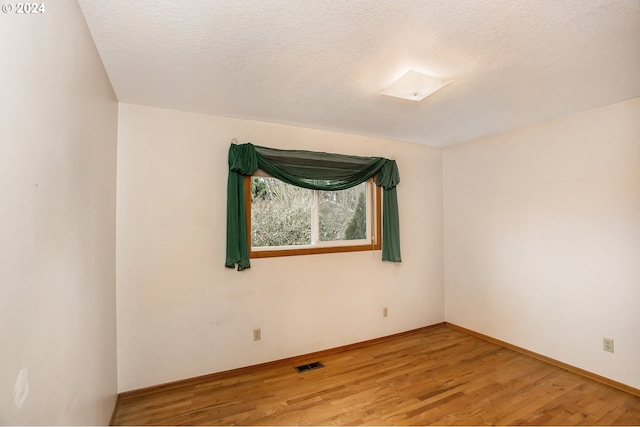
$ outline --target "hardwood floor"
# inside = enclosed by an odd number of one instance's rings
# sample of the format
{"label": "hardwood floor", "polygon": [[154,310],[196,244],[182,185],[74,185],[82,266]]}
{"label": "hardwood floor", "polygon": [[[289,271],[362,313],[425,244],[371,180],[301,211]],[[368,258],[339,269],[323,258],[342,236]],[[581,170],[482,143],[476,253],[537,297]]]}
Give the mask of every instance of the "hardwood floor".
{"label": "hardwood floor", "polygon": [[294,366],[317,360],[301,359],[233,375],[214,376],[169,386],[163,391],[120,396],[114,415],[114,425],[459,425],[640,425],[640,398],[446,326],[412,332],[412,333],[362,347],[324,355],[320,360],[326,367],[301,373],[295,371]]}

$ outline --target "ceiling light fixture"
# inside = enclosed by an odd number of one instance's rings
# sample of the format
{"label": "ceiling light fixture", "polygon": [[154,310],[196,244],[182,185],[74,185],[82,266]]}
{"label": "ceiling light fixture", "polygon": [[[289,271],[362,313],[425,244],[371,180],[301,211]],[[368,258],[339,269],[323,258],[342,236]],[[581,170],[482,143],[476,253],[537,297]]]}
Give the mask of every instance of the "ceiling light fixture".
{"label": "ceiling light fixture", "polygon": [[379,92],[381,94],[414,101],[420,101],[451,82],[451,80],[441,79],[430,76],[411,69],[385,89]]}

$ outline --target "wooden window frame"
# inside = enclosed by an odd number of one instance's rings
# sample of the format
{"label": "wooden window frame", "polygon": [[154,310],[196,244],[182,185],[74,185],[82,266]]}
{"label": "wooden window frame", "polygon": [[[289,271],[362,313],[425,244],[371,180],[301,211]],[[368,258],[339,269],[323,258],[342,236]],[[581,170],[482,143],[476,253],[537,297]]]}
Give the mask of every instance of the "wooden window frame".
{"label": "wooden window frame", "polygon": [[371,243],[356,245],[326,246],[319,246],[290,249],[280,249],[253,251],[251,241],[251,192],[252,176],[245,176],[245,217],[247,228],[247,238],[250,258],[263,258],[289,256],[332,253],[354,252],[361,251],[373,251],[381,249],[381,232],[382,227],[381,204],[382,193],[379,185],[372,184],[374,188],[373,193],[373,209],[371,213]]}

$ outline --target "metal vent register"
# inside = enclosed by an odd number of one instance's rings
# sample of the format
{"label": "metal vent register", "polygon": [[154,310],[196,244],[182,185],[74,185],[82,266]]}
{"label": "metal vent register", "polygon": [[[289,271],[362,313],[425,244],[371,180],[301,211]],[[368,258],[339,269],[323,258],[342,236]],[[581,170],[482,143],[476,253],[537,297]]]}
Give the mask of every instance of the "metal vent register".
{"label": "metal vent register", "polygon": [[296,371],[300,373],[305,372],[311,370],[318,369],[324,367],[324,365],[320,362],[313,362],[313,363],[302,365],[295,367]]}

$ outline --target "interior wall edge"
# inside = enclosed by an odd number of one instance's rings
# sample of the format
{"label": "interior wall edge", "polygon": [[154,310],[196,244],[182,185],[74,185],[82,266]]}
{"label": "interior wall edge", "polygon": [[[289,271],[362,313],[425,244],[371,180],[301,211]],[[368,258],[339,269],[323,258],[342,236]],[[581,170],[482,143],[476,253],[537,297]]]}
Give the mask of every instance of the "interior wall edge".
{"label": "interior wall edge", "polygon": [[481,333],[449,322],[444,322],[444,325],[451,328],[468,334],[503,347],[520,353],[552,365],[566,370],[590,379],[600,383],[634,395],[640,397],[640,389],[631,386],[577,367],[535,352]]}

